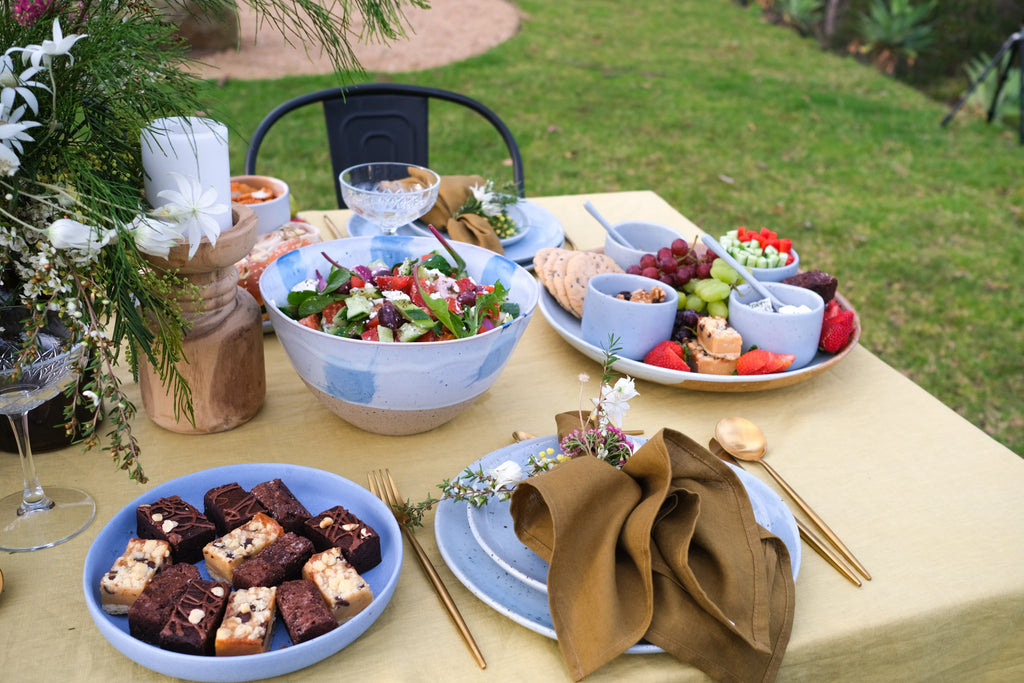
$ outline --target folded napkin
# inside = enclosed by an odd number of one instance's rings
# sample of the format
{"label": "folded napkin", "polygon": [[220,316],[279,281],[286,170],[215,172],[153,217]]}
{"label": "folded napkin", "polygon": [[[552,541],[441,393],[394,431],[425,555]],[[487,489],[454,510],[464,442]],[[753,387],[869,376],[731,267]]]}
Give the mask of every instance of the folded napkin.
{"label": "folded napkin", "polygon": [[[442,176],[437,200],[432,208],[420,220],[445,231],[455,240],[478,245],[500,254],[505,254],[500,239],[485,217],[473,214],[465,214],[453,219],[453,215],[472,195],[471,188],[476,185],[483,186],[487,181],[479,175],[461,175],[459,176]],[[410,177],[420,181],[429,183],[429,178],[419,169],[409,167]]]}
{"label": "folded napkin", "polygon": [[511,510],[518,538],[550,563],[547,580],[550,609],[560,648],[574,681],[581,679],[643,639],[721,681],[774,680],[790,637],[794,607],[794,583],[787,549],[782,542],[756,523],[746,490],[726,464],[685,435],[666,428],[642,445],[621,470],[593,457],[579,457],[520,483],[512,497]]}

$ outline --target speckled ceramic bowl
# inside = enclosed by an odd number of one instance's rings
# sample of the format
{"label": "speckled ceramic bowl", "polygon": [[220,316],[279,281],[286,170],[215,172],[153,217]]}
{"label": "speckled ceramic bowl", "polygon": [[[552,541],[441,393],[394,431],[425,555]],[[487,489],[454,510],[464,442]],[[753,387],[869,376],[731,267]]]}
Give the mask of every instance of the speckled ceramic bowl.
{"label": "speckled ceramic bowl", "polygon": [[795,249],[791,252],[794,257],[793,262],[786,265],[773,268],[766,268],[748,267],[748,269],[755,278],[760,282],[780,282],[787,278],[797,274],[799,267],[799,254]]}
{"label": "speckled ceramic bowl", "polygon": [[[673,329],[679,296],[674,288],[661,285],[658,281],[638,275],[623,273],[603,273],[592,277],[589,281],[581,323],[581,332],[585,341],[607,351],[612,337],[617,338],[619,349],[618,356],[640,361],[659,343],[670,338]],[[649,291],[656,286],[665,291],[665,300],[658,303],[643,303],[616,298],[620,292],[634,292],[641,289]]]}
{"label": "speckled ceramic bowl", "polygon": [[748,304],[764,299],[749,285],[742,285],[731,292],[729,304],[729,324],[742,336],[742,348],[745,353],[753,346],[776,353],[795,355],[795,360],[787,370],[796,370],[805,366],[813,360],[816,354],[821,333],[824,310],[824,302],[818,294],[808,289],[781,283],[767,282],[762,285],[785,305],[807,306],[808,312],[788,314],[753,309]]}
{"label": "speckled ceramic bowl", "polygon": [[616,224],[613,226],[619,234],[629,241],[636,249],[623,246],[613,239],[610,235],[606,236],[604,248],[605,254],[609,256],[624,270],[633,265],[639,265],[642,256],[647,253],[656,254],[660,248],[670,246],[674,240],[684,236],[669,226],[652,222],[638,221],[629,221]]}
{"label": "speckled ceramic bowl", "polygon": [[377,259],[394,264],[409,256],[417,257],[442,247],[433,237],[383,236],[349,238],[311,245],[283,255],[268,266],[260,280],[260,287],[273,327],[296,371],[312,392],[328,409],[360,429],[384,435],[405,435],[425,432],[452,420],[489,389],[501,373],[530,321],[538,300],[539,286],[530,273],[518,264],[483,248],[458,242],[452,244],[466,262],[470,276],[480,283],[502,282],[509,291],[509,299],[520,306],[520,316],[501,327],[476,336],[448,341],[401,343],[376,342],[342,338],[305,327],[281,313],[273,302],[284,301],[293,286],[313,275],[317,268],[326,273],[324,251],[336,262],[344,266],[366,265]]}
{"label": "speckled ceramic bowl", "polygon": [[250,187],[270,190],[277,195],[272,199],[247,205],[257,215],[258,234],[263,235],[279,228],[290,221],[291,217],[290,194],[289,186],[282,180],[267,176],[252,175],[254,176],[236,176],[231,178],[232,182],[242,183]]}

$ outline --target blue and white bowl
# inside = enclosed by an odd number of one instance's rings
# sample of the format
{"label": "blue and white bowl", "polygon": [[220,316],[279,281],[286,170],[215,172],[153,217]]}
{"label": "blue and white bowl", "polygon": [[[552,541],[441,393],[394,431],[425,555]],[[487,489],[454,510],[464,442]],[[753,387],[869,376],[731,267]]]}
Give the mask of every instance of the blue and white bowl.
{"label": "blue and white bowl", "polygon": [[495,253],[473,245],[454,242],[453,247],[466,262],[469,275],[480,284],[491,284],[500,280],[509,291],[509,300],[520,305],[520,315],[509,323],[477,336],[447,341],[399,343],[366,341],[339,337],[308,328],[285,316],[274,303],[284,302],[293,286],[311,277],[318,268],[324,274],[330,267],[321,253],[327,253],[336,263],[348,267],[367,265],[378,259],[389,265],[442,248],[434,238],[393,235],[348,238],[307,246],[283,255],[268,266],[260,280],[260,288],[272,324],[294,368],[313,394],[330,410],[359,429],[385,435],[405,435],[425,432],[452,420],[491,387],[504,368],[527,327],[538,302],[539,284],[525,268]]}

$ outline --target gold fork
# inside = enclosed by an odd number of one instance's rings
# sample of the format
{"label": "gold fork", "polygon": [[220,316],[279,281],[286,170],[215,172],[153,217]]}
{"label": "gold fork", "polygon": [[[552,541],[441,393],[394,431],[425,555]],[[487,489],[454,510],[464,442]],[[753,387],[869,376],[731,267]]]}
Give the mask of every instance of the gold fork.
{"label": "gold fork", "polygon": [[480,667],[486,669],[486,662],[470,631],[449,592],[415,536],[411,528],[406,525],[407,515],[400,510],[404,500],[400,495],[389,470],[378,470],[367,474],[370,491],[388,505],[413,549],[420,566],[428,577],[437,594]]}

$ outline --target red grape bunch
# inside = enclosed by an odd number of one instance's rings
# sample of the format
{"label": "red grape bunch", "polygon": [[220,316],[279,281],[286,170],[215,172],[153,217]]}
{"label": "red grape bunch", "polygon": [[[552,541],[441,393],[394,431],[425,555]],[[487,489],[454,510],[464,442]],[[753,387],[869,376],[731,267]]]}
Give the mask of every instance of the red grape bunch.
{"label": "red grape bunch", "polygon": [[659,281],[666,285],[679,289],[689,283],[691,279],[706,279],[710,277],[712,262],[718,258],[714,253],[709,251],[703,256],[698,256],[693,246],[683,238],[676,238],[669,247],[663,247],[654,254],[647,253],[642,256],[639,265],[633,265],[626,269],[628,273],[642,275]]}

